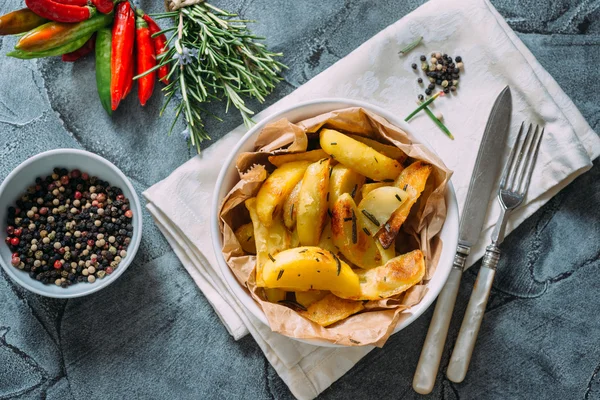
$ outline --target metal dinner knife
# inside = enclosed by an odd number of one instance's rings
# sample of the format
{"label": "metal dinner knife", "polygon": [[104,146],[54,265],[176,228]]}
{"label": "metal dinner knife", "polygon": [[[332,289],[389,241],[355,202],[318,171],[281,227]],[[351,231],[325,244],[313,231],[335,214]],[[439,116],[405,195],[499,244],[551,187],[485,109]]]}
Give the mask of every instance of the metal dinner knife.
{"label": "metal dinner knife", "polygon": [[483,226],[490,198],[495,194],[494,184],[499,174],[505,146],[509,131],[512,103],[510,88],[506,86],[496,99],[489,116],[477,157],[460,223],[458,244],[453,266],[447,281],[438,299],[413,380],[413,389],[419,394],[427,394],[432,391],[437,374],[464,267],[471,247],[477,243]]}

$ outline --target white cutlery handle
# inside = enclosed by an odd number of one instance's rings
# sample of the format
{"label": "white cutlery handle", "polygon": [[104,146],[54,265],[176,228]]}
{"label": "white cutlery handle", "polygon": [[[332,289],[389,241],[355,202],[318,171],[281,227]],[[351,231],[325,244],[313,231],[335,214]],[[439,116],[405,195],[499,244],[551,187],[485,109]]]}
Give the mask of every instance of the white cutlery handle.
{"label": "white cutlery handle", "polygon": [[447,378],[453,382],[458,383],[463,381],[466,375],[486,307],[490,294],[500,253],[497,247],[493,245],[488,247],[474,286],[456,342],[451,357],[447,371]]}
{"label": "white cutlery handle", "polygon": [[438,297],[435,309],[419,360],[413,381],[413,389],[420,394],[429,394],[432,390],[434,386],[452,315],[462,275],[462,268],[453,267],[443,289]]}

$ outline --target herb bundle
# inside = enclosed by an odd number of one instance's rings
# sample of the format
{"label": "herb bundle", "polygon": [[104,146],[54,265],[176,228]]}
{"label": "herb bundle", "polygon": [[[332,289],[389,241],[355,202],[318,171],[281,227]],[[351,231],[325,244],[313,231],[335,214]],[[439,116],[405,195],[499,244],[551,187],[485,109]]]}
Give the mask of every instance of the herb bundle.
{"label": "herb bundle", "polygon": [[279,74],[285,66],[277,60],[283,54],[270,52],[260,40],[264,39],[251,34],[246,25],[248,20],[236,19],[237,15],[220,9],[206,2],[184,6],[176,10],[154,15],[157,19],[172,18],[176,26],[157,33],[173,32],[168,41],[169,50],[157,57],[157,69],[164,65],[171,64],[171,70],[167,78],[170,83],[163,88],[166,99],[160,112],[161,116],[173,98],[181,101],[175,108],[175,118],[168,133],[171,134],[179,118],[183,116],[187,128],[182,133],[200,153],[200,142],[210,138],[205,129],[204,119],[209,113],[203,108],[204,104],[213,100],[227,100],[226,112],[232,104],[239,111],[246,125],[252,125],[251,116],[254,112],[245,105],[244,97],[257,99],[261,103],[281,79]]}

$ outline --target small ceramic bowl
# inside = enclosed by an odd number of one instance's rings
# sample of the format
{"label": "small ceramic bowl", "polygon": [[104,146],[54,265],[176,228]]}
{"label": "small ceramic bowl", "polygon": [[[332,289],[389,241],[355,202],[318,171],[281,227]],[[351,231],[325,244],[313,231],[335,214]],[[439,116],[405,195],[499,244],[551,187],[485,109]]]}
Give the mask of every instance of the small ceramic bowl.
{"label": "small ceramic bowl", "polygon": [[[90,152],[74,149],[57,149],[44,152],[28,159],[12,171],[0,185],[0,264],[8,276],[24,288],[40,295],[56,298],[71,298],[84,296],[97,291],[109,285],[122,275],[134,258],[140,244],[142,228],[141,207],[138,197],[133,187],[127,178],[117,167],[107,160]],[[34,183],[36,177],[45,177],[52,173],[55,167],[65,168],[70,170],[77,169],[106,181],[112,185],[121,188],[125,197],[129,199],[131,210],[135,213],[132,222],[134,227],[132,239],[127,249],[127,255],[113,273],[93,283],[81,282],[65,288],[50,284],[44,284],[30,277],[27,272],[19,270],[11,265],[11,252],[6,243],[7,213],[8,207],[15,204],[16,200]]]}
{"label": "small ceramic bowl", "polygon": [[[254,150],[254,142],[264,125],[286,117],[290,122],[296,122],[335,110],[351,107],[361,107],[381,116],[410,135],[414,142],[422,143],[431,149],[430,145],[414,131],[412,127],[396,116],[378,107],[359,101],[343,99],[322,99],[299,104],[276,113],[264,119],[247,132],[232,151],[224,163],[217,180],[212,204],[211,231],[213,246],[221,270],[230,289],[245,307],[261,322],[268,325],[266,317],[259,305],[254,301],[250,294],[237,280],[222,256],[222,235],[219,228],[218,210],[224,198],[231,189],[240,180],[236,166],[236,159],[240,153]],[[446,281],[451,269],[458,240],[459,221],[457,200],[453,185],[449,182],[446,194],[447,214],[443,228],[439,234],[443,244],[442,254],[433,277],[428,283],[428,290],[421,302],[404,312],[411,314],[399,323],[393,332],[396,333],[408,326],[424,312],[432,303],[438,295]],[[296,339],[309,344],[330,347],[341,347],[324,340],[310,339]]]}

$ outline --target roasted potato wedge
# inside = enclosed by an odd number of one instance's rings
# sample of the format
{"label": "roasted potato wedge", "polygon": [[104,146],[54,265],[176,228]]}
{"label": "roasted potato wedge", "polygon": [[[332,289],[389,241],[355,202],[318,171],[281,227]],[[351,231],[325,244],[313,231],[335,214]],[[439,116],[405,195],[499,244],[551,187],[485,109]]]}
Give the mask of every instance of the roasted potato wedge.
{"label": "roasted potato wedge", "polygon": [[333,291],[333,293],[340,297],[355,300],[377,300],[390,297],[402,293],[422,280],[425,273],[425,263],[423,255],[420,250],[415,250],[409,253],[401,255],[389,261],[385,265],[369,270],[356,272],[360,280],[360,295],[356,297]]}
{"label": "roasted potato wedge", "polygon": [[245,203],[250,215],[254,229],[254,236],[256,247],[256,253],[257,257],[256,266],[256,283],[258,287],[264,287],[263,272],[263,267],[269,258],[281,251],[290,248],[292,244],[292,235],[285,227],[279,218],[272,220],[272,224],[268,228],[262,224],[257,214],[256,205],[257,201],[256,198],[249,198]]}
{"label": "roasted potato wedge", "polygon": [[403,151],[396,147],[392,145],[387,145],[370,138],[365,137],[358,135],[352,135],[347,135],[354,139],[371,147],[380,153],[401,163],[402,163],[407,159],[407,155]]}
{"label": "roasted potato wedge", "polygon": [[349,192],[356,201],[357,195],[365,182],[366,178],[362,175],[341,164],[337,164],[332,168],[329,184],[329,209],[331,209],[341,194]]}
{"label": "roasted potato wedge", "polygon": [[312,304],[322,299],[331,293],[327,291],[317,290],[310,290],[303,292],[295,292],[295,299],[297,303],[306,308],[308,308]]}
{"label": "roasted potato wedge", "polygon": [[324,327],[331,325],[363,310],[364,306],[362,302],[349,300],[340,298],[332,294],[330,294],[325,297],[311,304],[306,311],[300,311],[299,314]]}
{"label": "roasted potato wedge", "polygon": [[358,217],[358,210],[355,203],[350,194],[346,193],[340,196],[332,211],[331,223],[332,237],[335,245],[348,261],[361,268],[367,269],[374,268],[383,264],[384,260],[380,250],[371,234]]}
{"label": "roasted potato wedge", "polygon": [[295,161],[283,165],[275,170],[265,181],[262,185],[256,197],[256,204],[257,214],[262,224],[269,228],[273,220],[273,216],[282,205],[296,185],[302,178],[306,170],[311,163],[307,161]]}
{"label": "roasted potato wedge", "polygon": [[331,221],[328,217],[319,241],[318,247],[322,248],[322,249],[330,251],[336,254],[339,252],[333,241],[333,237],[331,227]]}
{"label": "roasted potato wedge", "polygon": [[329,129],[322,129],[320,133],[320,142],[322,149],[333,157],[339,162],[352,169],[360,174],[376,181],[380,181],[397,178],[403,169],[401,163],[382,154],[365,144],[337,131]]}
{"label": "roasted potato wedge", "polygon": [[308,246],[317,245],[324,227],[327,214],[328,205],[327,200],[327,193],[329,189],[329,178],[330,158],[325,158],[310,165],[306,170],[298,196],[297,217],[296,223],[299,241],[301,245]]}
{"label": "roasted potato wedge", "polygon": [[289,229],[292,230],[296,224],[296,220],[298,208],[297,206],[299,193],[301,188],[302,180],[296,184],[296,185],[284,203],[283,210],[283,218],[285,226]]}
{"label": "roasted potato wedge", "polygon": [[246,253],[252,254],[256,254],[256,247],[254,237],[254,228],[252,222],[242,225],[234,232],[237,239],[239,241],[242,248]]}
{"label": "roasted potato wedge", "polygon": [[391,216],[409,197],[408,193],[397,187],[389,186],[385,186],[373,190],[364,197],[358,206],[359,217],[363,225],[375,236],[382,227],[387,223]]}
{"label": "roasted potato wedge", "polygon": [[393,186],[393,182],[374,182],[372,183],[368,183],[364,184],[361,188],[361,199],[363,199],[373,190],[378,188],[383,187]]}
{"label": "roasted potato wedge", "polygon": [[402,204],[392,215],[388,223],[388,229],[380,229],[377,237],[384,248],[389,248],[393,243],[402,225],[408,216],[412,207],[416,202],[424,189],[428,178],[432,170],[432,166],[420,161],[413,163],[403,171],[395,182],[393,186],[400,188],[408,193],[409,197]]}
{"label": "roasted potato wedge", "polygon": [[348,265],[333,254],[318,247],[299,247],[280,252],[275,257],[271,257],[265,264],[262,272],[265,284],[268,288],[279,288],[291,291],[305,291],[313,289],[320,290],[334,290],[347,297],[360,296],[358,276]]}
{"label": "roasted potato wedge", "polygon": [[265,295],[266,298],[269,302],[273,303],[277,303],[286,299],[287,294],[285,290],[274,288],[263,288]]}
{"label": "roasted potato wedge", "polygon": [[301,161],[315,162],[321,159],[329,157],[330,156],[321,149],[314,150],[300,153],[291,153],[269,156],[268,159],[270,163],[278,167],[290,162]]}

